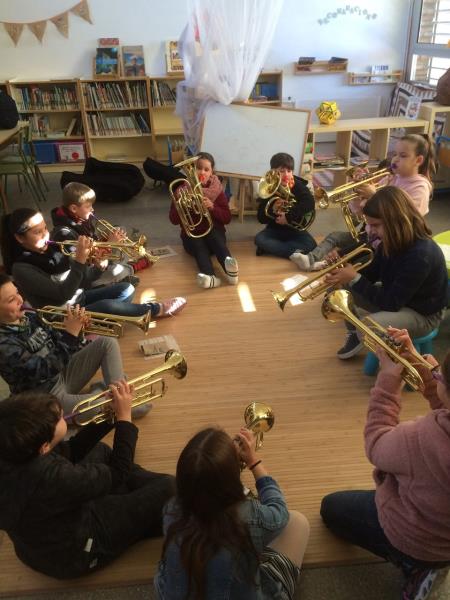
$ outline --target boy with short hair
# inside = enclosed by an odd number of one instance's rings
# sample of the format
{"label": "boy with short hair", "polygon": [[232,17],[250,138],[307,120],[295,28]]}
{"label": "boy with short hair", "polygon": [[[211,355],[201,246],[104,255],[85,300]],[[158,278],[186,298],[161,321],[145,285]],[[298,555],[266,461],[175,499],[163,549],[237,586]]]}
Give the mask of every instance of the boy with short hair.
{"label": "boy with short hair", "polygon": [[[96,240],[100,240],[96,227],[97,219],[94,215],[93,205],[96,199],[95,191],[83,183],[72,182],[63,187],[62,198],[62,206],[52,209],[51,216],[54,228],[51,234],[52,241],[64,241],[77,239],[81,234]],[[95,265],[104,270],[100,277],[93,282],[93,287],[124,281],[128,282],[135,286],[139,285],[139,278],[135,276],[133,267],[126,258],[119,263],[102,259]],[[108,237],[107,241],[114,242],[119,242],[124,239],[125,233],[122,229],[118,228]]]}
{"label": "boy with short hair", "polygon": [[[67,441],[62,441],[68,429],[57,397],[47,393],[25,392],[0,402],[0,528],[6,531],[13,542],[17,556],[28,566],[47,575],[62,579],[82,576],[111,562],[139,539],[162,535],[162,507],[173,494],[174,478],[169,475],[150,472],[133,463],[138,430],[131,420],[132,390],[125,380],[110,386],[116,423],[89,424]],[[113,428],[115,428],[114,441],[112,449],[99,441]]]}
{"label": "boy with short hair", "polygon": [[[286,258],[290,258],[297,252],[309,252],[317,246],[313,237],[305,230],[300,230],[294,226],[299,223],[303,225],[313,219],[315,210],[314,198],[307,186],[306,180],[294,175],[294,160],[292,156],[286,153],[277,153],[270,159],[270,168],[279,172],[281,179],[281,185],[289,187],[291,193],[295,198],[293,205],[287,210],[283,210],[282,201],[273,199],[279,196],[279,192],[275,192],[271,197],[262,199],[260,197],[257,215],[259,222],[266,224],[266,228],[259,232],[255,237],[256,255],[269,254]],[[271,205],[266,214],[266,206],[270,201]]]}

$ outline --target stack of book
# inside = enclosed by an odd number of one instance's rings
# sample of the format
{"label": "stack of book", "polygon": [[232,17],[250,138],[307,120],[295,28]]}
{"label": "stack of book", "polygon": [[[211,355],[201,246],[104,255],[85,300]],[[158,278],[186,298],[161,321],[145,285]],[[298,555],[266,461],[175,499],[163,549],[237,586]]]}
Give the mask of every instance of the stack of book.
{"label": "stack of book", "polygon": [[90,82],[83,85],[85,101],[88,109],[96,109],[133,108],[145,108],[147,105],[146,86],[144,81],[130,82]]}
{"label": "stack of book", "polygon": [[176,102],[176,89],[170,87],[165,81],[161,81],[151,80],[151,90],[152,106],[174,106]]}
{"label": "stack of book", "polygon": [[150,127],[144,116],[141,113],[116,116],[108,116],[102,113],[92,113],[87,115],[88,124],[91,135],[104,137],[137,136],[150,133]]}
{"label": "stack of book", "polygon": [[60,86],[54,86],[48,89],[39,87],[34,85],[27,87],[12,87],[12,94],[17,105],[19,111],[44,110],[77,110],[79,109],[75,88],[67,88]]}
{"label": "stack of book", "polygon": [[318,168],[335,169],[343,167],[345,163],[343,158],[335,155],[324,155],[316,154],[314,157],[314,168]]}

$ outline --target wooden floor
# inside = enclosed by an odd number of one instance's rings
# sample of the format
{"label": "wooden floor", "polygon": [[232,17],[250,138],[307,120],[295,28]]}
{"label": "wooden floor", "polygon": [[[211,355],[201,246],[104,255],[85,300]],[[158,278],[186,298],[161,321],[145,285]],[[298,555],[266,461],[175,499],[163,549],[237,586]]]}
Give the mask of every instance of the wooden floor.
{"label": "wooden floor", "polygon": [[[334,538],[321,523],[319,512],[321,498],[329,492],[346,489],[368,489],[372,488],[371,467],[363,452],[363,431],[368,393],[373,380],[362,374],[362,356],[343,362],[335,357],[344,337],[343,324],[330,324],[321,316],[320,299],[295,307],[288,305],[283,314],[274,302],[269,290],[280,288],[280,281],[296,273],[294,265],[282,259],[255,256],[252,242],[233,243],[233,253],[239,259],[241,285],[237,288],[226,284],[214,290],[201,290],[195,285],[195,266],[179,247],[177,256],[161,259],[152,269],[140,272],[141,282],[136,298],[155,289],[159,299],[181,294],[189,298],[186,310],[174,318],[159,320],[149,336],[173,334],[188,362],[188,375],[183,381],[167,376],[168,391],[148,416],[138,422],[140,432],[136,460],[144,466],[159,471],[174,473],[178,454],[193,433],[210,424],[218,424],[233,435],[243,424],[243,410],[252,401],[265,402],[274,409],[275,425],[266,436],[261,456],[283,490],[290,508],[305,512],[311,524],[311,537],[305,560],[306,566],[323,566],[374,560],[371,556]],[[5,535],[0,546],[0,596],[37,591],[109,586],[145,582],[153,576],[160,553],[161,540],[151,540],[137,545],[109,568],[77,581],[59,582],[36,573],[24,566],[15,558],[12,545]],[[162,364],[160,359],[143,360],[136,343],[143,337],[139,330],[130,327],[121,342],[126,374],[130,378]],[[424,412],[425,404],[417,393],[408,393],[402,417],[409,418]],[[254,311],[244,313],[238,292],[243,284],[247,285],[254,304]],[[247,472],[244,479],[250,486],[251,478]]]}

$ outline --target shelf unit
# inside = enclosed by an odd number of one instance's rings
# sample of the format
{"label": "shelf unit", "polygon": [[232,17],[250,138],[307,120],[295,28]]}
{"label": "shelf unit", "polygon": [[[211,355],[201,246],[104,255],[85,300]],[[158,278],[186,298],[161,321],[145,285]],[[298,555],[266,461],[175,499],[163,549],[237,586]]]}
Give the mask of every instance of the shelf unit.
{"label": "shelf unit", "polygon": [[94,156],[100,160],[142,163],[152,150],[152,142],[148,77],[132,77],[130,78],[109,78],[80,80],[80,94],[83,120],[87,134],[88,156]]}
{"label": "shelf unit", "polygon": [[403,70],[393,70],[395,71],[379,74],[375,74],[367,72],[363,72],[359,73],[351,72],[348,73],[348,85],[372,85],[395,84],[403,79]]}
{"label": "shelf unit", "polygon": [[150,113],[152,137],[152,155],[155,160],[165,162],[169,162],[169,143],[174,148],[184,149],[183,124],[181,119],[175,112],[176,84],[185,78],[183,74],[149,77],[150,103]]}
{"label": "shelf unit", "polygon": [[329,126],[317,123],[311,123],[309,130],[309,137],[315,150],[322,134],[336,133],[335,154],[343,160],[343,165],[337,168],[323,167],[317,168],[312,165],[311,176],[320,171],[332,171],[334,176],[333,187],[346,183],[346,169],[351,166],[351,157],[352,135],[353,131],[366,130],[371,130],[371,139],[368,160],[381,161],[386,157],[389,145],[389,139],[395,130],[402,129],[409,133],[428,133],[429,122],[424,119],[413,120],[402,117],[380,117],[374,118],[339,120]]}
{"label": "shelf unit", "polygon": [[[422,102],[419,111],[419,118],[427,120],[429,124],[429,127],[428,131],[431,137],[433,133],[435,122],[438,115],[445,118],[445,121],[442,129],[441,136],[450,137],[450,106],[442,105],[436,102],[430,102]],[[437,157],[439,164],[439,168],[434,178],[434,185],[435,189],[450,188],[450,168],[441,162],[440,159],[447,163],[449,157],[443,148],[438,148]]]}
{"label": "shelf unit", "polygon": [[314,60],[313,62],[306,64],[299,64],[298,62],[294,63],[294,74],[300,76],[313,75],[335,74],[347,72],[348,60],[337,62],[331,62],[328,60]]}
{"label": "shelf unit", "polygon": [[67,144],[74,148],[78,148],[81,157],[85,152],[85,137],[80,102],[78,79],[62,79],[60,80],[38,81],[8,81],[7,86],[8,93],[15,99],[21,120],[28,121],[30,125],[31,138],[33,142],[38,162],[42,164],[52,164],[60,162],[58,149],[60,149],[62,144]]}
{"label": "shelf unit", "polygon": [[258,77],[254,87],[247,102],[252,103],[281,105],[282,99],[282,79],[283,73],[281,70],[265,71],[263,70]]}

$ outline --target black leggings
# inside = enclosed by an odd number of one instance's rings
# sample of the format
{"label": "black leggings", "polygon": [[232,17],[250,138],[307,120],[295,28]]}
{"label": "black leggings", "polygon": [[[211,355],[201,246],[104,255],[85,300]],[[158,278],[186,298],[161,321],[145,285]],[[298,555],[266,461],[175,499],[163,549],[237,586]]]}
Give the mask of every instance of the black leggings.
{"label": "black leggings", "polygon": [[208,275],[215,275],[214,268],[211,259],[211,255],[215,255],[222,268],[225,270],[224,262],[226,257],[231,255],[226,243],[225,231],[216,229],[214,227],[207,235],[200,238],[193,238],[183,235],[182,240],[185,251],[196,259],[199,272]]}

